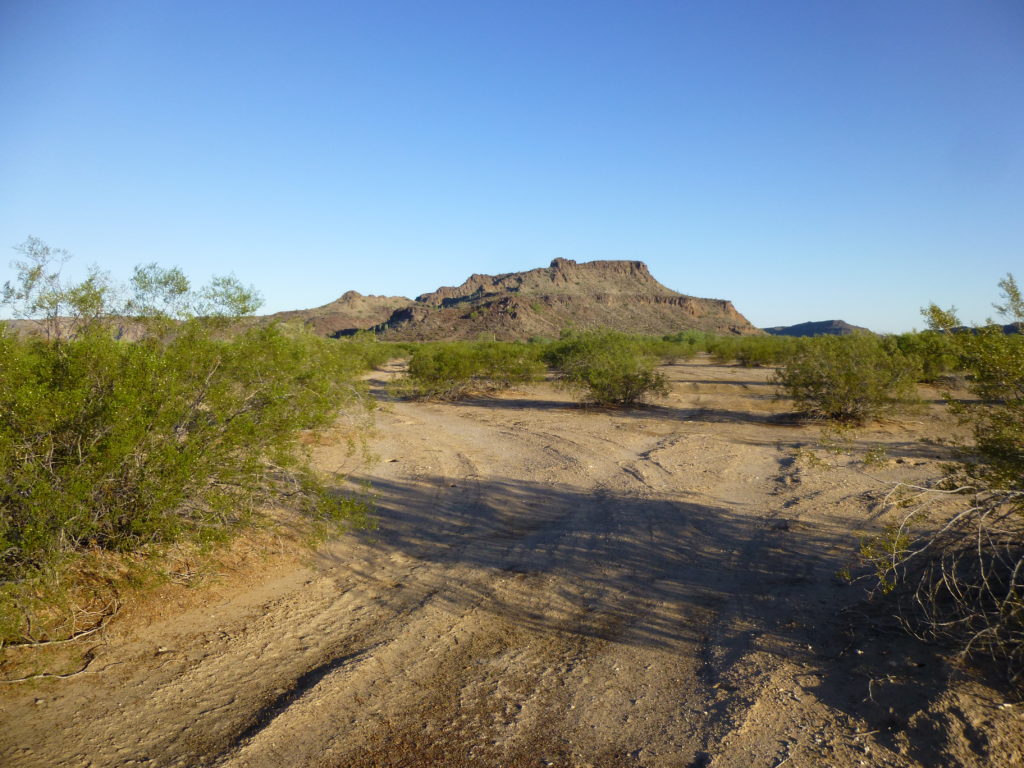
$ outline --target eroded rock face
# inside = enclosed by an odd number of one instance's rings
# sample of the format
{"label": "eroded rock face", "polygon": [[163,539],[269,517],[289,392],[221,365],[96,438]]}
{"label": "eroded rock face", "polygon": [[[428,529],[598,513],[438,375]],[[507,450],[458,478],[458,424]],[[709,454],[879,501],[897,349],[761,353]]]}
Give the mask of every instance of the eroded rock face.
{"label": "eroded rock face", "polygon": [[474,339],[482,333],[500,339],[523,339],[538,335],[557,336],[565,327],[584,328],[606,327],[624,331],[664,334],[690,329],[737,334],[760,334],[727,300],[695,298],[673,291],[657,281],[642,261],[599,261],[580,263],[566,259],[556,259],[546,268],[496,275],[474,274],[459,286],[441,288],[418,297],[415,308],[397,311],[378,330],[385,338],[397,340]]}
{"label": "eroded rock face", "polygon": [[657,282],[642,261],[597,261],[580,264],[572,260],[557,258],[546,268],[540,268],[523,272],[492,275],[474,274],[458,287],[442,287],[433,292],[418,296],[417,302],[435,306],[448,306],[455,302],[477,299],[509,293],[580,296],[593,293],[614,294],[642,294],[676,296],[680,295]]}
{"label": "eroded rock face", "polygon": [[259,320],[300,321],[322,336],[343,336],[371,328],[387,340],[475,339],[482,334],[501,340],[525,339],[537,335],[558,336],[563,328],[608,328],[639,333],[664,334],[690,329],[737,334],[761,334],[728,301],[687,296],[665,287],[652,276],[647,266],[641,261],[597,261],[581,263],[558,257],[548,267],[496,275],[473,274],[460,286],[442,287],[411,300],[403,297],[365,296],[351,290],[333,302],[317,308],[278,313]]}

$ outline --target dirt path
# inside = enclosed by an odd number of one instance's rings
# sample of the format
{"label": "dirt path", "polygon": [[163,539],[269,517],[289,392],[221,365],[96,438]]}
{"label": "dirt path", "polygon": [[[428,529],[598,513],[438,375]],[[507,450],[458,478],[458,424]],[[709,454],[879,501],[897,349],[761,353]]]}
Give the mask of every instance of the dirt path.
{"label": "dirt path", "polygon": [[[694,363],[669,367],[673,396],[658,407],[628,412],[580,409],[548,386],[462,404],[390,403],[378,417],[377,464],[352,479],[371,481],[378,497],[380,528],[333,544],[312,568],[278,568],[254,584],[205,593],[206,604],[172,617],[126,628],[97,650],[94,673],[3,693],[0,763],[21,766],[597,766],[701,767],[1011,765],[1023,761],[1020,711],[981,684],[951,671],[928,649],[893,633],[874,615],[853,619],[841,610],[863,594],[833,576],[852,556],[858,533],[873,529],[864,498],[887,481],[935,476],[942,450],[920,442],[949,428],[935,413],[916,423],[890,424],[859,436],[862,444],[887,444],[891,460],[873,471],[840,456],[844,468],[825,470],[795,459],[796,449],[817,443],[818,429],[791,424],[761,371]],[[327,469],[350,469],[341,446],[324,446],[316,459]]]}

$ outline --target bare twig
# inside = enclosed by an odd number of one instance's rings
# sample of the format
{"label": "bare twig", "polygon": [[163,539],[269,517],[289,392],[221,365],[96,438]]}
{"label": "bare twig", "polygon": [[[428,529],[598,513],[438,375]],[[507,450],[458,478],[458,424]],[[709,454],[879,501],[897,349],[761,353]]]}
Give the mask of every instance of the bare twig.
{"label": "bare twig", "polygon": [[[999,661],[1012,684],[1024,679],[1024,517],[1021,513],[1022,491],[961,488],[953,490],[919,489],[911,498],[915,505],[895,526],[887,544],[874,558],[887,580],[886,585],[897,589],[898,617],[905,628],[920,639],[954,642],[960,656],[981,655]],[[935,530],[918,533],[913,529],[930,514],[927,505],[941,494],[961,492],[974,489],[972,504],[950,516]],[[883,506],[897,504],[898,485],[885,495]]]}
{"label": "bare twig", "polygon": [[51,673],[47,672],[35,674],[19,678],[5,679],[0,679],[0,684],[25,682],[30,680],[47,678],[54,679],[68,679],[84,673],[88,670],[95,658],[94,654],[95,648],[92,648],[85,654],[83,667],[73,672],[63,674]]}
{"label": "bare twig", "polygon": [[97,632],[104,628],[121,610],[121,603],[115,599],[113,603],[113,609],[105,613],[98,624],[88,629],[74,634],[70,637],[63,639],[42,641],[30,640],[10,643],[6,643],[6,647],[29,647],[33,648],[74,642]]}

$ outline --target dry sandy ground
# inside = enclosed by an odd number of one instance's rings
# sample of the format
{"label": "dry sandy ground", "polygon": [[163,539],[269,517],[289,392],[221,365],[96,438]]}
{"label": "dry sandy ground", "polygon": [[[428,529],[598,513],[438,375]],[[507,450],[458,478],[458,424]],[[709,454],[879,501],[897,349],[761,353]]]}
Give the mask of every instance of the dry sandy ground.
{"label": "dry sandy ground", "polygon": [[[936,478],[944,449],[927,441],[953,429],[936,404],[928,414],[860,431],[852,455],[832,455],[819,447],[820,427],[792,422],[761,371],[697,362],[667,367],[673,395],[656,407],[629,411],[582,409],[548,385],[460,404],[390,403],[378,416],[377,463],[354,474],[375,486],[380,528],[333,543],[311,567],[284,560],[254,561],[247,574],[169,598],[165,609],[137,610],[97,639],[92,667],[78,677],[7,686],[0,692],[0,763],[7,766],[452,766],[617,766],[743,768],[834,766],[1007,766],[1024,764],[1024,709],[895,629],[883,606],[859,605],[865,589],[834,577],[856,550],[858,536],[881,525],[869,502],[891,481]],[[342,445],[320,446],[317,461],[327,470],[352,470]],[[891,458],[878,468],[863,465],[863,450],[881,443]],[[802,446],[836,467],[823,467],[798,456]],[[376,375],[378,389],[393,371]]]}

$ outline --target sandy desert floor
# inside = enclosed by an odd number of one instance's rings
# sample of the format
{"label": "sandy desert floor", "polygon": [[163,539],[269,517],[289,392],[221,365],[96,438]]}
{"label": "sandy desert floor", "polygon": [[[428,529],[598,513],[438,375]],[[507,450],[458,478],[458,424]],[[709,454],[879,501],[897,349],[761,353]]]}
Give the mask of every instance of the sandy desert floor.
{"label": "sandy desert floor", "polygon": [[[886,517],[871,503],[894,482],[923,482],[938,476],[954,426],[930,389],[928,412],[859,430],[845,455],[823,449],[820,425],[798,423],[767,381],[770,372],[696,361],[666,367],[672,396],[652,407],[625,411],[581,408],[550,384],[456,404],[388,402],[383,388],[398,366],[376,373],[370,383],[386,403],[377,416],[376,463],[360,468],[341,442],[317,447],[318,465],[373,484],[379,528],[332,541],[311,562],[290,555],[256,558],[210,587],[162,589],[94,638],[89,670],[68,680],[46,680],[0,688],[0,764],[7,766],[221,766],[234,768],[328,766],[646,766],[650,768],[807,768],[814,766],[1005,766],[1024,764],[1024,707],[899,631],[882,603],[863,603],[865,587],[835,577],[854,557],[860,536],[879,530]],[[884,446],[888,457],[870,466],[862,461],[868,448]]]}

